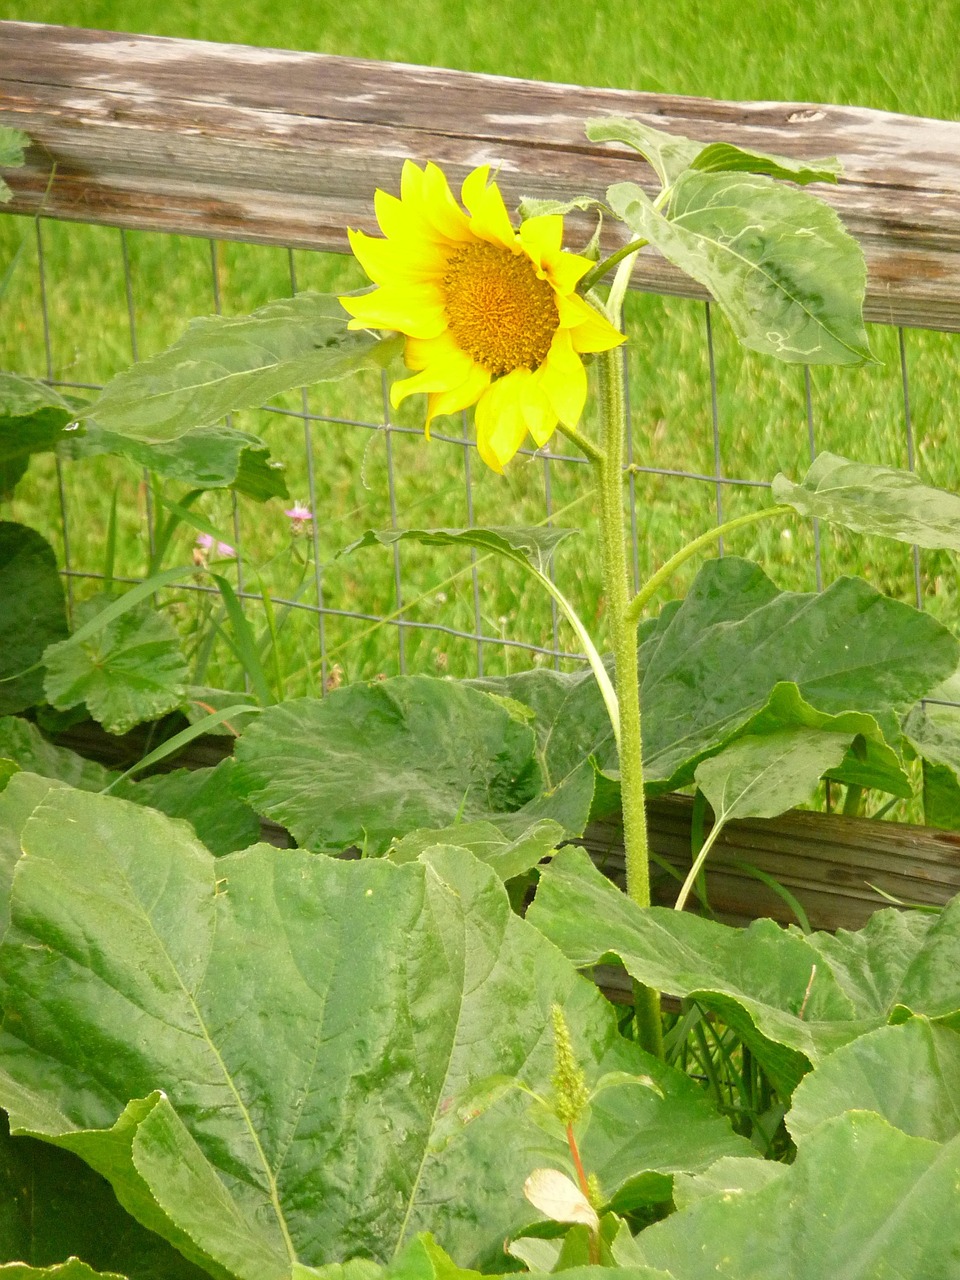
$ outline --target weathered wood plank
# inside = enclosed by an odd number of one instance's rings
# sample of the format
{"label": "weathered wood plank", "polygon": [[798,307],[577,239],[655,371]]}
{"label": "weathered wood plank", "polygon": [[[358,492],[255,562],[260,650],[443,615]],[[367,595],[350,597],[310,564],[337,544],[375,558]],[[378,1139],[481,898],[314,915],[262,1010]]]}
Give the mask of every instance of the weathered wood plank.
{"label": "weathered wood plank", "polygon": [[[941,906],[960,891],[960,834],[932,828],[796,810],[771,820],[732,821],[718,840],[707,861],[707,889],[711,907],[724,922],[740,924],[764,915],[785,923],[796,923],[796,918],[784,899],[745,869],[750,865],[774,878],[799,900],[815,929],[860,929],[873,912],[891,903],[877,889],[904,903]],[[650,842],[655,854],[683,877],[691,866],[690,837],[692,798],[676,795],[649,801]],[[623,881],[622,831],[617,823],[596,823],[589,829],[583,843],[606,874],[619,883]],[[655,902],[672,907],[680,881],[655,867],[652,889]]]}
{"label": "weathered wood plank", "polygon": [[[633,152],[586,143],[582,121],[591,115],[630,114],[664,129],[801,157],[838,154],[846,173],[839,187],[818,187],[863,245],[869,268],[867,313],[871,320],[960,331],[960,124],[847,107],[776,103],[739,103],[552,84],[329,56],[0,21],[0,123],[21,128],[35,141],[26,168],[11,175],[14,212],[139,228],[329,250],[346,249],[345,226],[375,230],[371,214],[374,188],[396,189],[402,158],[435,159],[456,180],[481,161],[496,164],[508,201],[527,193],[558,198],[580,193],[601,194],[608,182],[630,178],[650,186],[650,170]],[[703,297],[698,288],[651,251],[642,253],[635,274],[636,287],[662,293]]]}

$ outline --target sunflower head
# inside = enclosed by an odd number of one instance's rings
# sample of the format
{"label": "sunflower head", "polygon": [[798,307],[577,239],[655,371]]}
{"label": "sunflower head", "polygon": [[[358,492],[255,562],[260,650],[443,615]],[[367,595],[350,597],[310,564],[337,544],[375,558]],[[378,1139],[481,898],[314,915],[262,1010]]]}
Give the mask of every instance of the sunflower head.
{"label": "sunflower head", "polygon": [[588,259],[561,250],[563,219],[555,215],[532,217],[515,230],[487,166],[475,169],[462,184],[463,209],[455,200],[441,170],[429,162],[423,170],[409,160],[403,166],[400,198],[378,190],[374,202],[384,240],[349,231],[352,250],[377,288],[365,295],[339,299],[352,318],[348,327],[396,331],[405,335],[405,362],[414,375],[393,384],[390,397],[395,408],[410,394],[427,393],[427,434],[433,418],[475,405],[477,444],[484,462],[500,473],[529,434],[540,448],[560,424],[575,427],[585,406],[587,380],[581,354],[611,349],[624,338],[604,317],[576,293],[577,284],[592,265]]}

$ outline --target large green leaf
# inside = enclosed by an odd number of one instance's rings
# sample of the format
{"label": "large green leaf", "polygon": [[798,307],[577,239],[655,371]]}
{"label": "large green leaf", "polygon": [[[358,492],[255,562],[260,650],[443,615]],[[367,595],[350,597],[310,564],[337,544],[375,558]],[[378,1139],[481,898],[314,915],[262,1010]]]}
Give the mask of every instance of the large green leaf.
{"label": "large green leaf", "polygon": [[19,772],[11,778],[0,794],[0,938],[4,933],[9,923],[9,896],[14,870],[22,852],[20,839],[24,825],[37,806],[53,786],[64,785],[28,772]]}
{"label": "large green leaf", "polygon": [[474,856],[494,869],[501,880],[506,881],[531,869],[546,857],[552,854],[565,837],[564,827],[556,821],[545,819],[536,822],[511,840],[498,827],[487,821],[462,822],[440,829],[418,829],[394,841],[386,853],[390,860],[399,863],[414,861],[427,850],[441,844],[468,849]]}
{"label": "large green leaf", "polygon": [[0,499],[8,497],[27,470],[30,456],[35,453],[49,451],[71,437],[64,429],[76,416],[76,410],[56,391],[37,381],[6,373],[0,373]]}
{"label": "large green leaf", "polygon": [[774,817],[808,800],[825,772],[840,765],[850,744],[851,734],[799,729],[790,729],[763,735],[747,735],[738,739],[718,754],[700,763],[695,774],[695,781],[713,808],[716,822],[725,823],[735,818]]}
{"label": "large green leaf", "polygon": [[268,446],[258,436],[226,426],[209,426],[192,429],[165,443],[148,443],[135,437],[104,429],[97,422],[89,421],[83,433],[76,433],[67,447],[70,456],[80,459],[106,453],[122,456],[151,472],[180,481],[194,488],[230,488],[257,501],[288,496],[282,464],[271,460]]}
{"label": "large green leaf", "polygon": [[773,481],[773,496],[778,503],[790,505],[804,516],[820,518],[858,532],[878,535],[927,548],[945,548],[960,552],[960,496],[925,484],[912,472],[854,462],[832,453],[821,453],[798,485],[779,473]]}
{"label": "large green leaf", "polygon": [[228,757],[212,768],[181,769],[148,777],[136,782],[126,781],[117,788],[118,794],[139,804],[152,807],[170,816],[188,821],[198,837],[212,853],[220,855],[250,846],[260,839],[260,822],[253,810],[234,793],[235,760]]}
{"label": "large green leaf", "polygon": [[43,699],[43,672],[38,664],[48,645],[67,634],[64,595],[53,549],[40,534],[23,525],[0,520],[0,654],[0,715],[31,707]]}
{"label": "large green leaf", "polygon": [[61,788],[51,792],[26,822],[11,895],[11,922],[0,955],[5,1026],[0,1054],[0,1096],[14,1128],[74,1151],[110,1180],[124,1208],[215,1273],[260,1280],[289,1276],[293,1258],[310,1265],[361,1255],[386,1261],[402,1241],[427,1228],[466,1266],[500,1257],[503,1239],[531,1221],[521,1190],[524,1178],[565,1150],[530,1117],[528,1097],[514,1088],[477,1113],[458,1104],[494,1075],[549,1095],[554,1062],[551,1007],[561,1005],[589,1086],[611,1071],[651,1076],[660,1090],[631,1088],[633,1106],[624,1107],[619,1084],[600,1094],[582,1148],[609,1196],[647,1171],[661,1175],[749,1152],[693,1082],[618,1037],[614,1010],[533,927],[513,913],[497,875],[460,849],[399,867],[384,859],[346,861],[260,846],[216,860],[177,823],[121,800]]}
{"label": "large green leaf", "polygon": [[882,1027],[835,1051],[799,1084],[786,1123],[798,1145],[822,1122],[850,1110],[873,1111],[883,1116],[890,1124],[910,1135],[944,1143],[960,1136],[960,1033],[916,1017],[899,1025]]}
{"label": "large green leaf", "polygon": [[542,575],[548,572],[550,559],[559,544],[578,531],[574,529],[536,527],[445,528],[367,531],[362,537],[345,548],[340,554],[347,554],[355,550],[376,545],[389,545],[408,540],[427,545],[460,545],[498,554],[510,559],[529,561]]}
{"label": "large green leaf", "polygon": [[909,1011],[954,1022],[960,1009],[960,900],[956,899],[937,917],[889,910],[878,912],[862,931],[805,936],[762,919],[742,931],[687,914],[660,908],[641,909],[600,874],[583,851],[564,848],[541,872],[539,890],[527,917],[577,965],[588,966],[614,952],[635,979],[676,996],[694,998],[733,1025],[762,1060],[778,1086],[787,1093],[796,1085],[809,1062],[815,1063],[841,1045]]}
{"label": "large green leaf", "polygon": [[34,1266],[18,1261],[14,1261],[0,1266],[0,1275],[6,1280],[127,1280],[114,1272],[99,1272],[75,1257],[64,1262],[45,1266]]}
{"label": "large green leaf", "polygon": [[258,406],[283,391],[319,382],[339,379],[372,364],[381,363],[397,349],[397,340],[382,342],[366,332],[348,332],[346,313],[334,297],[307,292],[272,303],[244,317],[213,316],[192,320],[183,336],[165,352],[137,364],[113,379],[86,412],[104,429],[156,445],[172,441],[197,428],[211,426],[232,411]]}
{"label": "large green leaf", "polygon": [[[763,734],[796,728],[857,735],[856,747],[830,776],[907,795],[911,788],[896,753],[884,741],[900,746],[899,717],[957,667],[958,641],[939,623],[909,606],[884,597],[859,579],[841,579],[821,594],[782,593],[755,563],[732,557],[705,563],[683,603],[672,602],[644,628],[640,656],[645,775],[650,791],[667,791],[692,783],[699,762],[743,734]],[[539,761],[548,782],[564,776],[591,754],[605,770],[616,769],[616,753],[608,721],[592,676],[540,670],[470,682],[475,686],[519,700],[534,709]]]}
{"label": "large green leaf", "polygon": [[665,1268],[677,1280],[833,1280],[880,1280],[886,1278],[954,1280],[960,1276],[960,1232],[955,1211],[956,1188],[960,1180],[960,1138],[944,1146],[900,1133],[875,1114],[853,1112],[826,1123],[805,1141],[794,1164],[766,1186],[756,1191],[711,1195],[641,1233],[635,1240],[638,1255],[650,1265]]}
{"label": "large green leaf", "polygon": [[[92,717],[111,733],[122,734],[141,722],[161,716],[181,705],[185,697],[188,671],[176,631],[164,615],[143,601],[82,639],[75,636],[44,649],[45,672],[44,690],[51,705],[64,710],[85,702]],[[78,631],[114,601],[106,594],[84,602],[77,610]]]}
{"label": "large green leaf", "polygon": [[923,760],[923,790],[925,821],[929,825],[952,830],[960,829],[960,673],[955,673],[927,693],[928,699],[912,709],[903,722],[904,735]]}
{"label": "large green leaf", "polygon": [[207,1274],[195,1268],[158,1236],[145,1230],[120,1207],[108,1183],[73,1155],[28,1137],[10,1137],[5,1117],[0,1116],[0,1263],[20,1262],[34,1268],[51,1268],[74,1256],[98,1271],[118,1272],[134,1280],[200,1280]]}
{"label": "large green leaf", "polygon": [[751,172],[787,179],[797,184],[821,181],[835,182],[841,171],[839,162],[833,157],[808,162],[742,148],[729,143],[702,143],[677,134],[665,132],[631,118],[610,116],[586,121],[585,131],[590,140],[622,142],[642,154],[657,172],[664,186],[670,186],[687,169],[714,172]]}
{"label": "large green leaf", "polygon": [[267,708],[244,732],[237,746],[237,787],[254,808],[286,826],[303,847],[335,853],[355,844],[372,853],[382,853],[393,839],[420,828],[444,828],[459,819],[489,821],[513,839],[538,819],[556,819],[571,836],[583,833],[593,795],[593,769],[587,764],[556,787],[544,790],[534,752],[534,734],[494,699],[461,684],[428,677],[401,677],[387,681],[346,687],[321,700],[300,699]]}
{"label": "large green leaf", "polygon": [[861,316],[866,274],[862,251],[832,209],[811,195],[760,174],[687,172],[676,179],[667,217],[658,212],[640,187],[632,183],[618,183],[608,189],[607,199],[617,216],[638,236],[647,240],[675,265],[710,291],[744,346],[793,364],[858,363],[872,358]]}
{"label": "large green leaf", "polygon": [[100,791],[116,778],[117,774],[67,748],[57,746],[46,739],[33,723],[20,717],[8,716],[0,718],[0,756],[14,760],[22,770],[60,781],[83,790]]}

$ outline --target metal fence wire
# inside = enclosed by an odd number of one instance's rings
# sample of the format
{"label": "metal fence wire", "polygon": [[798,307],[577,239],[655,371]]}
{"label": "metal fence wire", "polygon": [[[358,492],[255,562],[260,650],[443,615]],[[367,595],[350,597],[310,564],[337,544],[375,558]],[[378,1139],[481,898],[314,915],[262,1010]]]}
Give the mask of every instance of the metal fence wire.
{"label": "metal fence wire", "polygon": [[[510,567],[481,561],[474,551],[456,565],[412,543],[337,560],[336,550],[379,521],[390,528],[524,523],[590,524],[589,480],[581,457],[557,435],[544,450],[522,450],[507,481],[487,473],[475,452],[467,416],[443,420],[427,445],[413,413],[393,415],[386,374],[356,390],[343,384],[304,389],[234,423],[261,433],[290,476],[291,497],[306,503],[315,519],[278,551],[286,527],[277,498],[262,506],[232,493],[204,508],[237,552],[230,564],[238,596],[262,627],[265,603],[301,621],[285,664],[294,692],[322,692],[342,680],[421,670],[483,675],[537,662],[568,669],[582,661],[551,602],[537,600]],[[693,535],[758,503],[778,466],[798,476],[822,445],[856,458],[915,468],[921,454],[925,478],[949,485],[956,472],[956,454],[915,438],[910,363],[942,369],[945,345],[956,357],[957,336],[874,328],[883,374],[777,366],[742,353],[709,304],[632,296],[624,368],[630,423],[626,479],[635,584]],[[40,378],[67,393],[91,396],[115,368],[178,337],[185,319],[156,292],[188,293],[198,313],[244,307],[243,277],[259,278],[255,258],[265,257],[274,289],[296,293],[305,274],[334,276],[345,267],[318,253],[196,241],[150,233],[96,229],[94,248],[81,242],[90,228],[39,218],[34,221],[33,254],[23,253],[3,304],[8,315],[5,368]],[[103,501],[118,486],[128,552],[112,574],[117,581],[136,582],[154,549],[155,492],[146,474],[135,487],[126,464],[57,460],[52,471],[37,465],[7,505],[7,518],[22,518],[57,540],[70,604],[102,582]],[[863,571],[874,584],[956,623],[954,589],[938,554],[911,549],[907,565],[897,548],[787,523],[732,550],[761,557],[779,586],[818,591],[841,571]],[[558,554],[555,572],[589,621],[603,629],[603,607],[588,540]],[[86,286],[73,264],[95,260],[100,295],[116,300],[112,316],[81,297]],[[213,581],[199,571],[172,594],[179,600],[219,596]],[[28,222],[9,217],[5,244],[14,245]],[[840,436],[837,421],[823,422],[831,407],[843,406]],[[186,260],[187,284],[175,282],[174,267]],[[923,396],[928,420],[941,429],[929,406],[936,387]],[[193,532],[184,526],[179,551],[187,555]],[[112,333],[104,360],[97,335]],[[860,416],[855,408],[861,389],[869,390]],[[150,310],[150,338],[143,337],[145,306]]]}

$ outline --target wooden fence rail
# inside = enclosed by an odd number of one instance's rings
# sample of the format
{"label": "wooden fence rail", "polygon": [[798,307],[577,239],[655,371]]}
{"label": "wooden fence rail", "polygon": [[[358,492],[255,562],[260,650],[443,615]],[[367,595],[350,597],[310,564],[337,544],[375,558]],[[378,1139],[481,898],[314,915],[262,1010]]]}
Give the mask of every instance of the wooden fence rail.
{"label": "wooden fence rail", "polygon": [[[668,131],[806,158],[837,154],[845,167],[840,185],[815,188],[837,211],[864,248],[869,270],[867,318],[886,323],[960,331],[960,124],[870,110],[803,103],[740,103],[553,84],[313,54],[0,21],[0,123],[23,129],[34,141],[26,168],[12,175],[13,211],[79,221],[327,250],[345,250],[347,225],[371,230],[374,188],[396,189],[402,158],[434,159],[456,180],[481,162],[494,164],[509,203],[526,194],[559,199],[582,193],[601,195],[610,182],[629,179],[652,186],[648,165],[626,148],[589,145],[582,130],[585,118],[608,114],[630,115]],[[639,257],[634,284],[652,292],[703,297],[697,286],[650,250]],[[611,248],[620,231],[610,227]]]}

